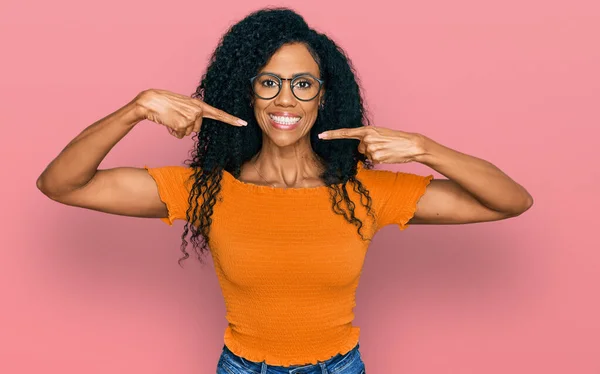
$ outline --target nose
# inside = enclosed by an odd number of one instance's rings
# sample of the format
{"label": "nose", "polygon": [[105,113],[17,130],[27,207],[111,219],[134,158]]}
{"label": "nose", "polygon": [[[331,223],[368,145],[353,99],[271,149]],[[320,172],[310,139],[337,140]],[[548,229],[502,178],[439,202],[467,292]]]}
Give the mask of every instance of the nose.
{"label": "nose", "polygon": [[275,105],[285,107],[294,107],[297,102],[295,96],[293,95],[289,81],[283,81],[282,87],[279,93],[275,98]]}

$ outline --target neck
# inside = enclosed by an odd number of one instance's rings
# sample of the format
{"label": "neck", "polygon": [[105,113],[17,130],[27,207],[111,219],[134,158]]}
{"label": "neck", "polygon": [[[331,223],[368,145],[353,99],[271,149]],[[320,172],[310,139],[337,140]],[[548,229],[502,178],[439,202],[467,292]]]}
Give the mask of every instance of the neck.
{"label": "neck", "polygon": [[268,137],[264,136],[261,150],[251,161],[258,170],[263,178],[270,182],[283,184],[289,186],[301,186],[306,185],[306,180],[313,181],[318,180],[321,168],[321,164],[319,161],[310,144],[310,140],[308,136],[304,137],[297,142],[288,146],[281,147],[273,143]]}

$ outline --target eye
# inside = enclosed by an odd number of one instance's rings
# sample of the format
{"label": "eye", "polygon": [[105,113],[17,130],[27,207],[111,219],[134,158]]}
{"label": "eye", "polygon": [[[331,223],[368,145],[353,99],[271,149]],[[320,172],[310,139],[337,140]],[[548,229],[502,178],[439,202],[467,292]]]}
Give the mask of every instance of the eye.
{"label": "eye", "polygon": [[260,84],[264,87],[269,88],[273,88],[278,86],[278,82],[271,78],[266,78],[261,79]]}
{"label": "eye", "polygon": [[312,87],[313,83],[309,80],[305,79],[301,79],[301,80],[295,82],[294,86],[300,89],[308,89]]}
{"label": "eye", "polygon": [[303,90],[311,90],[319,85],[318,84],[312,77],[308,76],[301,76],[296,78],[293,82],[294,86],[294,89]]}

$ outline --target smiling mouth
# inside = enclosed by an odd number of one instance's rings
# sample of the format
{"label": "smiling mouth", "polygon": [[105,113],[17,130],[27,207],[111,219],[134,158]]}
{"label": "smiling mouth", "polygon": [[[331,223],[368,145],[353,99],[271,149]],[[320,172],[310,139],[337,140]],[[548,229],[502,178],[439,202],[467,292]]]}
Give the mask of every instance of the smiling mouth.
{"label": "smiling mouth", "polygon": [[277,116],[270,114],[269,115],[269,116],[273,122],[274,122],[278,124],[286,126],[290,126],[296,124],[301,118],[301,117],[281,116]]}

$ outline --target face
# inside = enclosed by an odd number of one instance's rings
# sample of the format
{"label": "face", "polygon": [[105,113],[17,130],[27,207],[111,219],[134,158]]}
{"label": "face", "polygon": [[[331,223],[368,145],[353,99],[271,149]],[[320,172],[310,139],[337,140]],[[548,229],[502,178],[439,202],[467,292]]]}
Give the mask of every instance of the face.
{"label": "face", "polygon": [[[291,145],[304,138],[308,138],[309,133],[316,120],[320,102],[324,92],[323,87],[315,98],[309,101],[302,101],[297,99],[292,92],[289,80],[282,80],[281,90],[277,96],[267,100],[254,96],[253,101],[254,113],[263,134],[275,144],[280,147]],[[297,43],[282,46],[270,59],[267,64],[257,73],[271,73],[283,78],[292,78],[300,73],[309,73],[317,78],[321,78],[319,69],[317,64],[305,45]]]}

